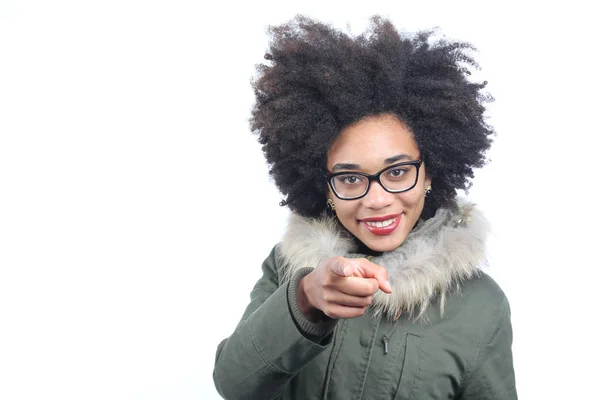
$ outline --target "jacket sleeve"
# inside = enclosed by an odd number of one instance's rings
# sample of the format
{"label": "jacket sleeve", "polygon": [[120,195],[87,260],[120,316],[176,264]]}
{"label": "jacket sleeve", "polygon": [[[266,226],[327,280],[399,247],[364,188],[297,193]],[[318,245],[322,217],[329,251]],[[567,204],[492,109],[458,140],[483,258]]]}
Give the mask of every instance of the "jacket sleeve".
{"label": "jacket sleeve", "polygon": [[217,349],[213,378],[217,390],[222,397],[229,400],[238,399],[275,399],[282,393],[288,383],[300,369],[328,347],[335,322],[313,323],[307,320],[297,308],[295,296],[295,291],[298,280],[312,270],[304,269],[295,274],[289,282],[279,286],[276,250],[276,245],[262,265],[263,274],[251,292],[251,300],[235,330],[231,336],[220,343]]}
{"label": "jacket sleeve", "polygon": [[512,328],[510,318],[510,307],[505,296],[501,301],[488,328],[480,345],[474,368],[466,380],[463,394],[461,399],[466,400],[517,400],[512,353]]}

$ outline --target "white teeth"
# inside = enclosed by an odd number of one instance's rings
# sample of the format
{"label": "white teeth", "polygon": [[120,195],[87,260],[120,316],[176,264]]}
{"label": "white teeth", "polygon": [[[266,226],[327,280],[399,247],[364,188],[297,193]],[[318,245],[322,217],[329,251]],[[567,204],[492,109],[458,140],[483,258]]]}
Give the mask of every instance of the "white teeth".
{"label": "white teeth", "polygon": [[396,218],[394,218],[387,220],[383,221],[371,222],[366,222],[366,224],[372,227],[382,228],[390,225],[395,222]]}

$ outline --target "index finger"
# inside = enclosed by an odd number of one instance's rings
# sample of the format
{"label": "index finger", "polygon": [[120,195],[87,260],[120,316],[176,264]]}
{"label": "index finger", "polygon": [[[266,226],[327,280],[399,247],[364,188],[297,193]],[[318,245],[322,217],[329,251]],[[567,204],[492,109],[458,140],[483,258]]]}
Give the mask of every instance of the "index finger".
{"label": "index finger", "polygon": [[387,270],[383,267],[376,264],[364,258],[360,259],[356,259],[348,260],[353,262],[355,274],[357,271],[360,277],[367,278],[371,278],[376,279],[378,283],[381,290],[387,293],[391,293],[392,291],[391,287],[388,280],[388,275]]}

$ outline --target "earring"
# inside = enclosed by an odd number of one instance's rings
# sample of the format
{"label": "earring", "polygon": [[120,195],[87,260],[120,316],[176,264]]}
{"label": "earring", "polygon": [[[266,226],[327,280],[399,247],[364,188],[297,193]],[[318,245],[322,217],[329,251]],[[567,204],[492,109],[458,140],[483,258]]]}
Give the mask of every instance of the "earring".
{"label": "earring", "polygon": [[333,201],[330,197],[327,201],[327,206],[331,211],[335,211],[335,206]]}
{"label": "earring", "polygon": [[424,196],[427,197],[427,196],[432,190],[432,189],[431,185],[428,185],[425,189],[425,191]]}

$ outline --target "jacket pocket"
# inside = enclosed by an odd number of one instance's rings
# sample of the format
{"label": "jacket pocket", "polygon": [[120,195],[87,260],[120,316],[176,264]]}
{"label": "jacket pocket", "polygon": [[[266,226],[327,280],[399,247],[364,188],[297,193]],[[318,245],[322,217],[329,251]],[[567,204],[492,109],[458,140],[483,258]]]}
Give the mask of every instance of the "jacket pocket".
{"label": "jacket pocket", "polygon": [[414,386],[416,375],[418,370],[421,348],[421,337],[410,333],[406,335],[406,342],[400,380],[396,394],[394,398],[396,400],[409,400]]}

